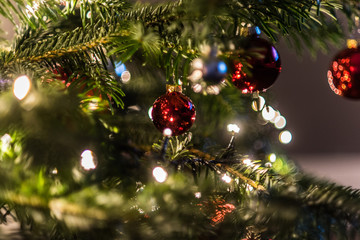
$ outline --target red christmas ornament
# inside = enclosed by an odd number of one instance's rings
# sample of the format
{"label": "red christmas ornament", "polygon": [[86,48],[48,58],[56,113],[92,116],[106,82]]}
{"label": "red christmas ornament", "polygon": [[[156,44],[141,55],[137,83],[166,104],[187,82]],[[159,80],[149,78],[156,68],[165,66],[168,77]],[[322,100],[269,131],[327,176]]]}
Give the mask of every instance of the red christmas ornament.
{"label": "red christmas ornament", "polygon": [[190,129],[195,120],[195,114],[196,116],[195,108],[192,102],[188,97],[181,93],[176,91],[167,91],[169,92],[161,96],[154,102],[152,112],[152,120],[156,128],[162,132],[168,128],[172,131],[172,136],[180,135]]}
{"label": "red christmas ornament", "polygon": [[348,48],[341,51],[335,56],[332,62],[327,74],[328,80],[330,87],[334,92],[335,94],[349,98],[356,99],[360,98],[360,47],[355,47],[353,48]]}
{"label": "red christmas ornament", "polygon": [[278,76],[281,70],[281,61],[278,52],[274,46],[268,41],[257,36],[253,36],[249,38],[249,43],[243,48],[247,51],[257,53],[256,56],[251,56],[248,62],[252,67],[247,73],[243,69],[243,64],[236,62],[234,64],[234,68],[232,76],[232,81],[234,85],[244,93],[252,93],[258,91],[264,91],[270,87],[274,83]]}

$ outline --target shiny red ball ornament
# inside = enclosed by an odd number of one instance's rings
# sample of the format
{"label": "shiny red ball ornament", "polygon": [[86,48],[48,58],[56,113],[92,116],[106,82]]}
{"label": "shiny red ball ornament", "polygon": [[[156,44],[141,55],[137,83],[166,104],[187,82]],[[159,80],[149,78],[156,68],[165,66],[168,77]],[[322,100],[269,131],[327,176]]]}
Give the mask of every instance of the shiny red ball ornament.
{"label": "shiny red ball ornament", "polygon": [[181,93],[176,91],[172,91],[163,95],[156,99],[153,105],[152,114],[152,120],[155,126],[159,131],[163,132],[167,128],[171,130],[171,135],[174,136],[180,135],[189,130],[194,123],[196,114],[195,107],[192,102],[188,97]]}
{"label": "shiny red ball ornament", "polygon": [[348,48],[341,51],[335,56],[328,71],[327,76],[330,87],[334,92],[335,94],[349,98],[354,99],[360,99],[360,47],[355,47],[353,48]]}
{"label": "shiny red ball ornament", "polygon": [[273,85],[279,74],[281,70],[281,61],[278,52],[274,46],[268,41],[257,36],[252,36],[244,47],[245,50],[251,52],[255,53],[249,58],[248,62],[251,66],[248,71],[244,71],[243,66],[240,62],[235,62],[233,68],[232,83],[245,94],[260,91],[264,91]]}

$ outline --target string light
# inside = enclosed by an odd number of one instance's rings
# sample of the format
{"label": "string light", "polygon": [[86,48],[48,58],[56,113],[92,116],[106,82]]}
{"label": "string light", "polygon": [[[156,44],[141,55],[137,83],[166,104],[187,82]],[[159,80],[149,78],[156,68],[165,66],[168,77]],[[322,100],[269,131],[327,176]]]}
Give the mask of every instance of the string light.
{"label": "string light", "polygon": [[13,92],[16,98],[17,98],[20,100],[24,99],[28,94],[30,90],[31,86],[31,82],[29,78],[25,75],[24,75],[15,79],[13,86]]}
{"label": "string light", "polygon": [[172,130],[169,128],[165,128],[163,131],[163,135],[167,137],[171,137],[172,133]]}
{"label": "string light", "polygon": [[245,165],[250,166],[254,165],[252,161],[250,160],[252,159],[244,159],[243,162]]}
{"label": "string light", "polygon": [[121,75],[121,81],[125,84],[129,82],[131,78],[131,76],[130,72],[126,70],[127,71],[124,71]]}
{"label": "string light", "polygon": [[195,197],[199,199],[200,197],[201,199],[202,194],[201,196],[201,192],[196,192],[195,195]]}
{"label": "string light", "polygon": [[240,127],[236,124],[228,124],[227,127],[227,131],[232,132],[239,133],[240,131]]}
{"label": "string light", "polygon": [[271,153],[268,158],[269,158],[270,163],[271,162],[275,162],[277,158],[276,154],[272,153]]}
{"label": "string light", "polygon": [[161,167],[155,167],[152,172],[153,176],[157,182],[161,183],[165,182],[168,176],[168,173]]}
{"label": "string light", "polygon": [[81,155],[81,166],[86,170],[91,170],[96,168],[96,161],[94,157],[93,152],[90,150],[85,150]]}
{"label": "string light", "polygon": [[265,99],[261,96],[259,95],[257,99],[252,102],[252,109],[255,111],[260,111],[264,108],[265,104]]}
{"label": "string light", "polygon": [[229,175],[225,174],[222,176],[222,180],[227,183],[231,183],[232,179]]}
{"label": "string light", "polygon": [[292,135],[290,131],[284,130],[286,131],[282,131],[279,135],[279,139],[281,143],[286,144],[290,143],[292,140]]}
{"label": "string light", "polygon": [[265,120],[269,121],[275,117],[275,110],[270,106],[265,107],[262,111],[262,116]]}
{"label": "string light", "polygon": [[286,125],[286,121],[285,117],[281,116],[280,116],[276,118],[274,122],[274,126],[278,129],[283,129]]}
{"label": "string light", "polygon": [[8,150],[10,146],[11,141],[12,139],[10,135],[6,133],[6,134],[3,135],[0,140],[1,140],[1,148],[2,152],[4,152]]}

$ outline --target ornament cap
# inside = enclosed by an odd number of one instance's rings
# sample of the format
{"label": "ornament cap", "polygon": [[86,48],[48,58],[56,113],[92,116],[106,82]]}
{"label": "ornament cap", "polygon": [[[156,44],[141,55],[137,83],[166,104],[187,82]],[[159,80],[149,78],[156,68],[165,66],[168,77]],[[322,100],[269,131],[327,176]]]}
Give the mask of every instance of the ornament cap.
{"label": "ornament cap", "polygon": [[182,86],[180,85],[172,85],[168,84],[167,83],[166,88],[167,93],[174,92],[178,92],[182,93]]}

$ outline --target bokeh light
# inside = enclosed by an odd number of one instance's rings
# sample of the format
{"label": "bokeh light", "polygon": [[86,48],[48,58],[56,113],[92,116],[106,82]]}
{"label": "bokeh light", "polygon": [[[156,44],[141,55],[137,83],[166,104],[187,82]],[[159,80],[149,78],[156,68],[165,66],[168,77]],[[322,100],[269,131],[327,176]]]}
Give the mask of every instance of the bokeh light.
{"label": "bokeh light", "polygon": [[152,172],[153,176],[157,182],[161,183],[165,182],[168,176],[168,173],[161,167],[155,167]]}
{"label": "bokeh light", "polygon": [[225,174],[222,176],[222,180],[227,183],[231,183],[232,179],[229,175]]}
{"label": "bokeh light", "polygon": [[265,120],[269,121],[275,117],[275,110],[270,106],[266,106],[262,111],[262,116]]}
{"label": "bokeh light", "polygon": [[93,152],[90,150],[85,150],[81,155],[81,166],[86,170],[91,170],[96,168],[96,161]]}
{"label": "bokeh light", "polygon": [[240,127],[236,124],[228,124],[227,127],[227,131],[232,132],[239,133],[240,131]]}
{"label": "bokeh light", "polygon": [[277,129],[283,129],[286,125],[286,121],[285,117],[281,116],[277,116],[279,117],[275,118],[274,125]]}
{"label": "bokeh light", "polygon": [[290,131],[286,130],[284,131],[282,131],[279,135],[279,139],[281,143],[286,144],[290,143],[292,140],[292,135]]}
{"label": "bokeh light", "polygon": [[28,94],[30,90],[31,86],[31,82],[29,78],[25,75],[24,75],[15,79],[13,86],[13,92],[16,98],[17,98],[20,100],[24,99]]}

